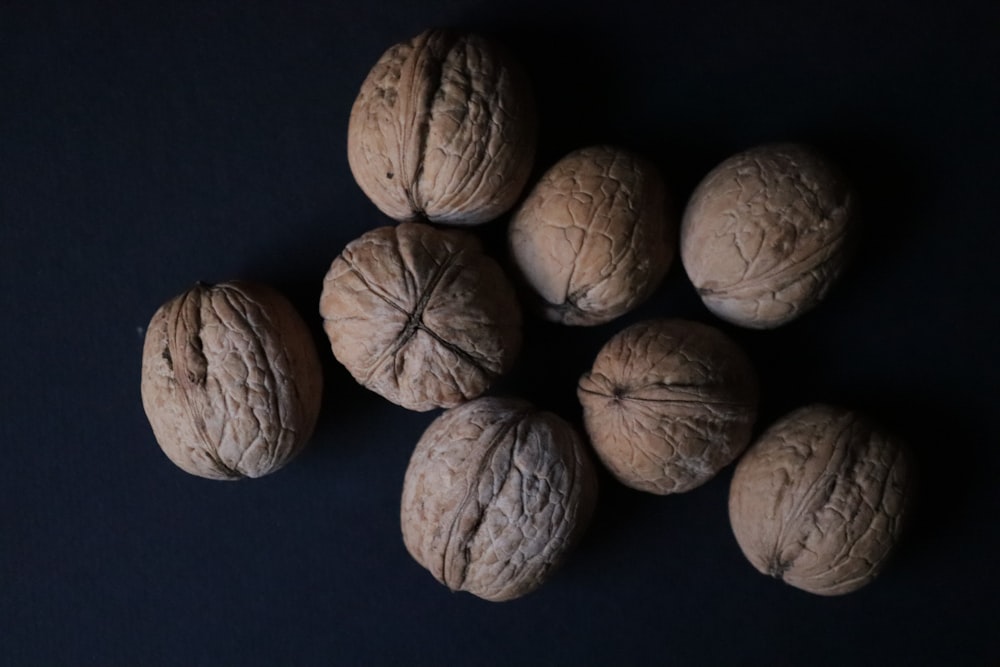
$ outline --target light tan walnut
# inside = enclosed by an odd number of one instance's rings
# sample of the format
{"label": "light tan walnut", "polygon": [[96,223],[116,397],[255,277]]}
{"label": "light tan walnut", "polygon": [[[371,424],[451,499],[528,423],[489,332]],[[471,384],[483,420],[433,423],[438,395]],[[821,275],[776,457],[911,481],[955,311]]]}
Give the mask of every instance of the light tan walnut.
{"label": "light tan walnut", "polygon": [[822,300],[845,264],[848,234],[854,218],[854,198],[838,170],[811,149],[797,144],[777,144],[758,147],[731,157],[712,170],[697,187],[689,201],[681,224],[681,256],[686,272],[707,307],[720,318],[742,326],[763,329],[782,325],[810,310]]}
{"label": "light tan walnut", "polygon": [[365,79],[352,109],[348,130],[348,160],[357,184],[381,211],[399,221],[425,220],[458,225],[477,224],[495,219],[513,206],[530,176],[536,144],[536,121],[534,103],[526,79],[514,62],[496,45],[479,36],[444,30],[429,30],[386,51]]}
{"label": "light tan walnut", "polygon": [[481,398],[445,412],[428,427],[415,448],[405,475],[401,506],[401,522],[404,544],[414,559],[450,589],[465,591],[491,601],[511,600],[531,592],[547,581],[586,529],[596,500],[597,484],[595,471],[579,435],[566,421],[551,413],[540,411],[521,399]]}
{"label": "light tan walnut", "polygon": [[737,345],[717,329],[699,323],[675,319],[659,319],[636,323],[613,337],[599,352],[591,370],[580,378],[577,392],[584,411],[584,423],[592,444],[602,462],[619,481],[635,489],[658,494],[683,493],[704,484],[738,456],[750,442],[758,399],[756,377],[748,358]]}
{"label": "light tan walnut", "polygon": [[740,548],[756,569],[800,589],[820,595],[837,595],[851,592],[870,582],[882,569],[898,539],[904,520],[914,477],[909,457],[900,441],[855,412],[820,404],[798,409],[775,423],[754,443],[737,465],[731,484],[729,510],[732,528]]}
{"label": "light tan walnut", "polygon": [[146,331],[142,363],[141,392],[143,405],[157,441],[170,460],[192,475],[223,480],[260,477],[280,469],[300,451],[311,435],[319,413],[322,389],[322,372],[313,340],[305,323],[285,297],[268,287],[241,282],[228,282],[212,286],[199,284],[163,305],[155,313]]}
{"label": "light tan walnut", "polygon": [[542,315],[548,320],[573,325],[594,325],[607,322],[627,312],[646,300],[663,280],[675,253],[676,222],[668,217],[664,184],[655,166],[637,155],[614,147],[597,146],[577,150],[556,163],[542,177],[514,215],[509,228],[509,241],[514,264],[540,299]]}
{"label": "light tan walnut", "polygon": [[333,262],[325,279],[319,308],[333,353],[359,383],[402,407],[420,411],[453,406],[482,394],[497,377],[509,370],[521,346],[521,312],[514,291],[498,263],[483,253],[479,241],[466,231],[438,229],[421,223],[405,223],[374,229],[348,244]]}

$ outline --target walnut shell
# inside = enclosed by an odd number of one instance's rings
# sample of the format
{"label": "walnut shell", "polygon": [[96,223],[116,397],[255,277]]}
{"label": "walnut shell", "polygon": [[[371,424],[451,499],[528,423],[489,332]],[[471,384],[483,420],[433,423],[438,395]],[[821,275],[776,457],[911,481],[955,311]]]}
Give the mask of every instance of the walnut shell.
{"label": "walnut shell", "polygon": [[586,528],[596,501],[597,478],[580,436],[566,421],[551,413],[540,411],[520,399],[485,397],[447,411],[430,424],[414,450],[405,476],[401,506],[401,526],[405,546],[414,559],[450,589],[466,591],[487,600],[501,601],[523,596],[543,584],[568,554]]}
{"label": "walnut shell", "polygon": [[854,216],[854,199],[842,176],[825,160],[809,148],[791,143],[757,147],[729,158],[711,171],[698,185],[686,207],[681,226],[681,258],[687,274],[707,307],[720,318],[742,326],[761,329],[779,326],[817,306],[845,265],[847,236]]}
{"label": "walnut shell", "polygon": [[429,220],[435,222],[470,225],[490,221],[513,207],[525,185],[532,169],[536,139],[535,108],[527,81],[513,61],[496,45],[479,36],[442,30],[429,30],[386,51],[367,76],[352,109],[348,131],[348,161],[356,182],[373,203],[388,216],[400,221]]}
{"label": "walnut shell", "polygon": [[403,223],[374,229],[348,244],[334,261],[325,279],[319,307],[334,355],[360,384],[401,406],[420,411],[453,406],[482,394],[497,377],[509,370],[521,346],[521,312],[513,289],[499,265],[484,253],[478,240],[468,232],[438,229],[421,223]]}
{"label": "walnut shell", "polygon": [[729,510],[732,528],[740,548],[756,569],[805,591],[821,595],[837,595],[854,591],[871,581],[883,567],[901,532],[914,476],[909,458],[901,442],[873,425],[859,414],[843,409],[821,404],[800,408],[776,422],[749,449],[735,469],[730,491]]}
{"label": "walnut shell", "polygon": [[676,222],[668,218],[664,184],[655,166],[635,154],[605,145],[573,151],[548,170],[518,209],[509,226],[509,241],[514,262],[527,282],[540,298],[542,315],[548,320],[573,325],[593,325],[607,322],[627,312],[646,300],[663,280],[675,253]]}
{"label": "walnut shell", "polygon": [[163,305],[155,312],[146,331],[142,363],[141,392],[144,409],[160,447],[170,460],[186,472],[205,478],[228,480],[266,475],[280,469],[300,451],[313,432],[320,408],[322,388],[322,372],[313,339],[304,321],[285,297],[268,287],[235,281],[212,286],[199,284]]}
{"label": "walnut shell", "polygon": [[592,444],[602,462],[619,481],[635,489],[658,494],[684,493],[708,481],[740,454],[750,442],[758,398],[756,377],[749,359],[735,343],[717,329],[699,323],[676,319],[642,321],[619,332],[600,350],[591,370],[580,378],[577,392],[584,411],[584,423]]}

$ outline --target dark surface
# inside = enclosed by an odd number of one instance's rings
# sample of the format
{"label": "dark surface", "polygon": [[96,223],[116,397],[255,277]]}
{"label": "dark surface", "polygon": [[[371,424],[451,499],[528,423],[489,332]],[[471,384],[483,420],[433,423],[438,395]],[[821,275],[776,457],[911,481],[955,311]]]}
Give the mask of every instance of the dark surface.
{"label": "dark surface", "polygon": [[[0,665],[647,664],[845,665],[864,664],[984,665],[1000,661],[997,468],[1000,464],[997,227],[1000,7],[997,3],[783,3],[709,2],[654,9],[623,3],[451,2],[425,9],[403,2],[164,3],[163,9],[111,3],[0,4],[0,370],[3,412],[0,435]],[[665,170],[679,210],[697,180],[726,155],[767,140],[812,141],[835,158],[858,185],[867,215],[856,261],[821,308],[780,330],[752,333],[721,325],[749,351],[762,377],[761,427],[791,408],[819,399],[862,408],[906,436],[917,454],[924,482],[912,528],[884,575],[865,590],[840,598],[813,597],[757,574],[740,553],[727,523],[726,500],[731,468],[689,495],[661,498],[629,491],[606,478],[598,513],[584,543],[552,581],[527,598],[497,605],[445,590],[406,554],[397,521],[402,478],[413,444],[436,413],[409,413],[356,386],[323,341],[316,305],[326,267],[347,241],[386,221],[363,196],[348,171],[345,142],[348,113],[362,79],[383,50],[433,24],[476,29],[504,41],[520,58],[535,84],[541,115],[539,170],[573,148],[605,140],[643,151]],[[233,483],[204,481],[175,469],[158,449],[139,403],[139,367],[144,328],[159,304],[196,282],[237,278],[265,281],[288,293],[312,325],[326,366],[327,394],[317,435],[303,456],[270,478]],[[712,322],[676,263],[655,299],[620,321],[585,331],[529,322],[522,361],[495,391],[521,395],[578,422],[574,383],[609,336],[635,320],[668,314]],[[502,259],[503,219],[478,231]]]}

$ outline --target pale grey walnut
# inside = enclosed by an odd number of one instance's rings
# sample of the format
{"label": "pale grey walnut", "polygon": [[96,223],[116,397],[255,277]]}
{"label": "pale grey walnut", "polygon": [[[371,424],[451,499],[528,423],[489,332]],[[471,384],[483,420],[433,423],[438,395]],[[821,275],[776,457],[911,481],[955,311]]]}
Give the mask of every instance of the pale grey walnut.
{"label": "pale grey walnut", "polygon": [[585,530],[596,502],[597,478],[582,440],[574,428],[558,416],[536,409],[521,399],[482,397],[441,414],[427,429],[415,448],[405,475],[401,506],[401,526],[405,546],[414,559],[449,589],[465,591],[493,602],[521,597],[542,585],[566,557]]}
{"label": "pale grey walnut", "polygon": [[348,244],[333,262],[325,278],[319,308],[333,353],[359,383],[402,407],[420,411],[453,406],[482,394],[496,378],[510,369],[521,347],[521,312],[513,288],[498,264],[484,253],[476,237],[461,230],[443,230],[421,223],[403,223],[374,229]]}
{"label": "pale grey walnut", "polygon": [[478,35],[442,30],[429,30],[386,51],[365,79],[352,109],[348,129],[348,161],[358,185],[381,211],[399,221],[425,220],[458,225],[476,224],[495,219],[514,205],[530,176],[536,144],[535,108],[528,83],[516,64],[496,45]]}
{"label": "pale grey walnut", "polygon": [[599,352],[590,371],[580,378],[577,395],[584,409],[584,423],[592,445],[605,466],[621,483],[644,492],[666,494],[686,492],[705,483],[743,452],[751,438],[758,400],[757,380],[749,359],[732,340],[715,328],[695,322],[676,319],[658,319],[636,323],[611,338]]}
{"label": "pale grey walnut", "polygon": [[854,198],[843,177],[830,163],[810,148],[795,144],[774,144],[755,148],[726,159],[703,179],[689,199],[681,225],[681,258],[687,274],[707,307],[720,318],[742,326],[761,329],[777,327],[814,308],[824,297],[846,262],[847,242],[855,214]]}
{"label": "pale grey walnut", "polygon": [[900,535],[912,491],[914,474],[903,443],[856,412],[822,404],[800,408],[776,422],[748,450],[735,469],[730,491],[729,512],[733,531],[740,548],[756,569],[805,591],[821,595],[837,595],[851,592],[870,582],[881,571]]}
{"label": "pale grey walnut", "polygon": [[168,458],[185,471],[201,477],[225,480],[260,477],[280,469],[301,450],[313,432],[321,405],[322,372],[313,340],[304,321],[284,296],[269,287],[234,281],[211,286],[199,284],[163,305],[154,313],[146,332],[142,363],[141,390],[143,405],[157,441]]}
{"label": "pale grey walnut", "polygon": [[594,146],[572,152],[549,169],[518,208],[509,227],[509,240],[512,256],[523,278],[540,298],[542,316],[549,320],[571,325],[593,325],[605,323],[629,311],[647,299],[661,283],[675,255],[677,222],[668,215],[665,187],[656,167],[638,155],[610,146]]}

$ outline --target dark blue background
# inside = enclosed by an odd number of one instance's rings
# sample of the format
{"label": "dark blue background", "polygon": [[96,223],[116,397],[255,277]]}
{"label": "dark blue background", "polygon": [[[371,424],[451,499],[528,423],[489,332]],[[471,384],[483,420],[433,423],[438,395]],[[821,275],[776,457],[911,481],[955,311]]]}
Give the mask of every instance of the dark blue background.
{"label": "dark blue background", "polygon": [[[1000,661],[997,468],[1000,463],[997,233],[1000,6],[994,2],[653,3],[452,1],[426,5],[396,1],[247,3],[214,1],[161,3],[0,3],[0,453],[0,664],[11,665],[877,664],[980,665]],[[599,512],[582,546],[551,582],[527,598],[499,605],[448,592],[406,555],[397,523],[401,482],[411,449],[435,413],[409,413],[358,387],[328,353],[316,311],[323,274],[345,242],[386,221],[355,186],[347,166],[345,140],[350,107],[367,70],[387,47],[435,24],[475,29],[505,42],[522,61],[534,84],[541,114],[539,171],[573,148],[611,141],[647,154],[666,172],[678,212],[700,176],[729,154],[767,140],[802,140],[826,150],[855,180],[867,214],[856,261],[821,308],[776,332],[749,332],[722,325],[701,306],[677,263],[653,300],[620,321],[585,331],[528,322],[523,358],[495,392],[519,394],[579,422],[574,384],[605,340],[632,321],[665,314],[714,322],[738,339],[756,362],[763,384],[760,427],[792,408],[820,399],[866,410],[908,438],[921,465],[922,485],[912,529],[883,576],[866,589],[838,599],[815,598],[755,573],[728,530],[726,500],[731,468],[691,494],[660,498],[626,490],[606,477]],[[203,481],[175,469],[159,451],[141,408],[138,377],[144,328],[156,307],[196,281],[259,279],[287,292],[313,327],[326,368],[327,396],[318,431],[303,456],[270,478],[233,483]],[[504,219],[476,231],[502,260]]]}

